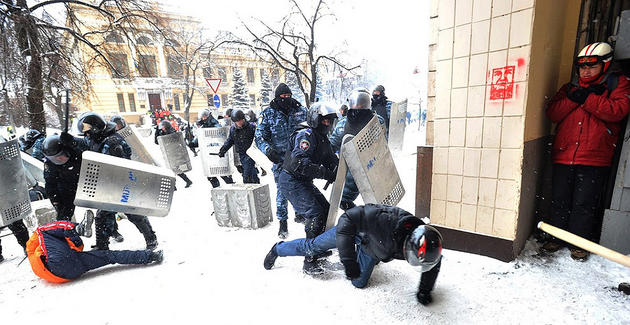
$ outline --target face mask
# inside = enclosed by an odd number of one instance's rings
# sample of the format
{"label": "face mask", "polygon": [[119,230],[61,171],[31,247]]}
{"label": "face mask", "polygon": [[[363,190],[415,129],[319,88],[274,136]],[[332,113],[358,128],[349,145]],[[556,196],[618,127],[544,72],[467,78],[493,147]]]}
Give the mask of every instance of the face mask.
{"label": "face mask", "polygon": [[373,98],[374,100],[378,100],[380,97],[380,95],[373,94]]}

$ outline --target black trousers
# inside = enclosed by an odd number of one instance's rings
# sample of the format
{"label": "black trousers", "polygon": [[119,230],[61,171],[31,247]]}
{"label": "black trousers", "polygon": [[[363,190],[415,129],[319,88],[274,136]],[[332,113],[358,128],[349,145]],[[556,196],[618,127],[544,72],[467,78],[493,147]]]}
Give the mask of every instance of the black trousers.
{"label": "black trousers", "polygon": [[[211,184],[213,188],[216,188],[220,186],[220,183],[217,177],[207,177],[208,181],[210,181]],[[233,184],[234,182],[231,175],[227,176],[221,176],[221,177],[227,185],[228,184]]]}
{"label": "black trousers", "polygon": [[[100,210],[98,210],[95,218],[96,240],[96,245],[99,250],[105,250],[109,249],[109,238],[117,228],[116,225],[115,212]],[[147,244],[152,241],[156,240],[156,236],[147,217],[145,216],[130,214],[126,214],[129,221],[133,223],[143,236]]]}
{"label": "black trousers", "polygon": [[[19,220],[12,223],[7,226],[12,232],[15,237],[22,248],[25,249],[27,241],[29,240],[29,236],[28,231],[25,225],[22,220]],[[0,241],[0,256],[2,253],[2,246]]]}
{"label": "black trousers", "polygon": [[601,229],[597,229],[601,223],[597,214],[598,207],[603,193],[603,187],[607,179],[609,167],[605,167],[578,165],[574,165],[554,164],[552,178],[552,198],[550,223],[555,226],[592,241],[596,240],[598,233]]}

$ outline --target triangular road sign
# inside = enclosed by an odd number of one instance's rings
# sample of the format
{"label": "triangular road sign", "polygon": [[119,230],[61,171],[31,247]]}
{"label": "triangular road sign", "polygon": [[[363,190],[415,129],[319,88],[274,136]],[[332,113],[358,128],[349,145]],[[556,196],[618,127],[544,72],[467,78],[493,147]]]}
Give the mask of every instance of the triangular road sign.
{"label": "triangular road sign", "polygon": [[219,87],[221,83],[221,79],[205,78],[205,79],[207,83],[214,93],[217,93]]}

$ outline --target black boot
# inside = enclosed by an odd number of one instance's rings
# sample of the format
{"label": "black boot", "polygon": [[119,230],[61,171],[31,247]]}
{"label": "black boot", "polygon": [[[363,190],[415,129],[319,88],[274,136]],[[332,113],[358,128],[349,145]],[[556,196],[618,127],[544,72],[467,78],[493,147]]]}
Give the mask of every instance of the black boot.
{"label": "black boot", "polygon": [[269,270],[273,267],[278,256],[276,251],[276,247],[278,244],[284,242],[282,241],[275,244],[274,245],[270,250],[266,256],[263,263],[265,270]]}
{"label": "black boot", "polygon": [[278,237],[281,239],[286,239],[288,236],[288,229],[287,220],[282,220],[281,219],[278,233]]}
{"label": "black boot", "polygon": [[296,214],[294,220],[297,223],[304,223],[305,219],[303,216]]}
{"label": "black boot", "polygon": [[112,233],[111,237],[117,242],[122,242],[124,241],[124,237],[116,230]]}
{"label": "black boot", "polygon": [[161,263],[163,260],[163,251],[161,250],[157,250],[159,251],[150,251],[148,261],[150,263]]}
{"label": "black boot", "polygon": [[354,208],[356,206],[353,202],[349,201],[341,201],[340,204],[340,208],[345,211],[349,209]]}
{"label": "black boot", "polygon": [[324,273],[324,271],[319,265],[319,264],[315,258],[306,256],[304,260],[303,268],[303,272],[306,274],[311,275],[319,275]]}

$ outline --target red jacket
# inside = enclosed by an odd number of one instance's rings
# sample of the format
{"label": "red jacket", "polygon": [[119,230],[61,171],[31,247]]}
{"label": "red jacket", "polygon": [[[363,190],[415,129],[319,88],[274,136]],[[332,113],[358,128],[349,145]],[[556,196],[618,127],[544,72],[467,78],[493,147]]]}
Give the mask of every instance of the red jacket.
{"label": "red jacket", "polygon": [[574,102],[567,98],[567,93],[576,87],[569,84],[564,85],[554,97],[546,111],[547,116],[552,122],[557,123],[556,133],[552,151],[552,162],[569,165],[609,166],[611,162],[621,126],[619,122],[625,118],[630,110],[630,79],[624,76],[619,76],[617,87],[608,94],[608,88],[600,95],[591,93],[582,105]]}

